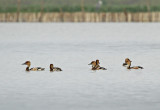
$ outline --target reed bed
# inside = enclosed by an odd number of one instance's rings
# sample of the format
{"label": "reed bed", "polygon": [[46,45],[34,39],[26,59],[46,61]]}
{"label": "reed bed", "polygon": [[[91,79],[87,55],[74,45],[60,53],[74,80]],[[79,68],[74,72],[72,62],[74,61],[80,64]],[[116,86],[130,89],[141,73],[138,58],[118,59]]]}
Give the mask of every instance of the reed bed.
{"label": "reed bed", "polygon": [[138,12],[134,13],[130,12],[106,12],[108,13],[102,12],[98,13],[92,12],[72,12],[74,13],[68,12],[45,12],[31,13],[33,12],[28,13],[24,12],[26,13],[0,13],[0,22],[160,22],[160,12]]}

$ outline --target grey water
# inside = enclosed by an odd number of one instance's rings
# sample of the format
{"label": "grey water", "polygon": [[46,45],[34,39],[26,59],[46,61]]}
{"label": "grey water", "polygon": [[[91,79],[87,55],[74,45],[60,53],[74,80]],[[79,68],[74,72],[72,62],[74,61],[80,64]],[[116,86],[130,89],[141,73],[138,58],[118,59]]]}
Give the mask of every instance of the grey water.
{"label": "grey water", "polygon": [[[159,110],[160,108],[160,31],[160,23],[74,23],[0,23],[0,110]],[[125,58],[131,58],[133,66],[143,66],[144,70],[129,70],[122,66]],[[100,59],[100,65],[107,68],[107,70],[92,71],[89,63],[95,59]],[[31,67],[42,66],[40,67],[45,67],[45,71],[34,71],[26,72],[25,69],[27,67],[21,64],[28,60],[31,61]],[[49,72],[49,66],[52,62],[54,66],[62,68],[63,72]]]}

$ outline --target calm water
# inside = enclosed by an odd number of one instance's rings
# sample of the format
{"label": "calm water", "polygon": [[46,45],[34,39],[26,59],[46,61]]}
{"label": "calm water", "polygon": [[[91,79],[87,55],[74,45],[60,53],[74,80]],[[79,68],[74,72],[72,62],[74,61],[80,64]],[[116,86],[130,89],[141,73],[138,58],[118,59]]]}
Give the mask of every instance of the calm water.
{"label": "calm water", "polygon": [[[111,23],[107,24],[103,23],[80,24],[64,23],[66,24],[56,23],[45,24],[33,23],[34,24],[17,23],[5,24],[1,23],[0,26],[0,110],[159,110],[160,106],[160,29],[160,24],[157,23],[153,24],[125,24]],[[47,70],[40,72],[25,72],[26,65],[20,65],[29,59],[32,63],[31,67],[38,66],[45,67]],[[127,56],[132,60],[132,65],[140,65],[145,68],[142,70],[128,70],[124,67],[121,66]],[[87,64],[96,59],[100,59],[100,65],[109,69],[106,71],[90,71],[91,67]],[[64,72],[49,72],[49,66],[50,63],[62,68]]]}

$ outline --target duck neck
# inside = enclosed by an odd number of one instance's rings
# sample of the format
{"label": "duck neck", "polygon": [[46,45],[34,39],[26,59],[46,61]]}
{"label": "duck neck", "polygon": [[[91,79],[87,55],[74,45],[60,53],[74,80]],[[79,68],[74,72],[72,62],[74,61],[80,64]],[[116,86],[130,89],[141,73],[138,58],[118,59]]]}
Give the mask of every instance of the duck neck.
{"label": "duck neck", "polygon": [[50,71],[53,71],[53,67],[54,66],[50,65]]}
{"label": "duck neck", "polygon": [[29,71],[29,67],[30,66],[26,67],[26,71]]}
{"label": "duck neck", "polygon": [[29,70],[30,64],[28,64],[26,68],[26,71],[29,71],[30,69]]}
{"label": "duck neck", "polygon": [[50,68],[50,71],[53,71],[53,68]]}
{"label": "duck neck", "polygon": [[130,69],[131,69],[131,63],[129,63],[127,68]]}
{"label": "duck neck", "polygon": [[131,69],[130,65],[129,67],[128,65],[127,69]]}

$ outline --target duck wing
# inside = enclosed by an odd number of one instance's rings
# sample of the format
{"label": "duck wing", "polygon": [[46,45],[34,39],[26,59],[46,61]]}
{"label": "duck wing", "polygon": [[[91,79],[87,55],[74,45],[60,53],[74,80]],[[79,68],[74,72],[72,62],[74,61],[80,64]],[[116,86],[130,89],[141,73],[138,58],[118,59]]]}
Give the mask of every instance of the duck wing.
{"label": "duck wing", "polygon": [[134,66],[130,68],[134,69],[145,69],[143,67],[139,66]]}
{"label": "duck wing", "polygon": [[62,71],[62,69],[58,67],[54,67],[53,70],[56,71]]}
{"label": "duck wing", "polygon": [[107,70],[107,69],[103,67],[99,67],[100,70]]}
{"label": "duck wing", "polygon": [[102,67],[99,66],[101,65],[97,65],[94,67],[92,67],[92,70],[108,70],[106,68]]}
{"label": "duck wing", "polygon": [[34,71],[41,71],[45,70],[45,68],[39,67],[34,67],[29,70]]}

